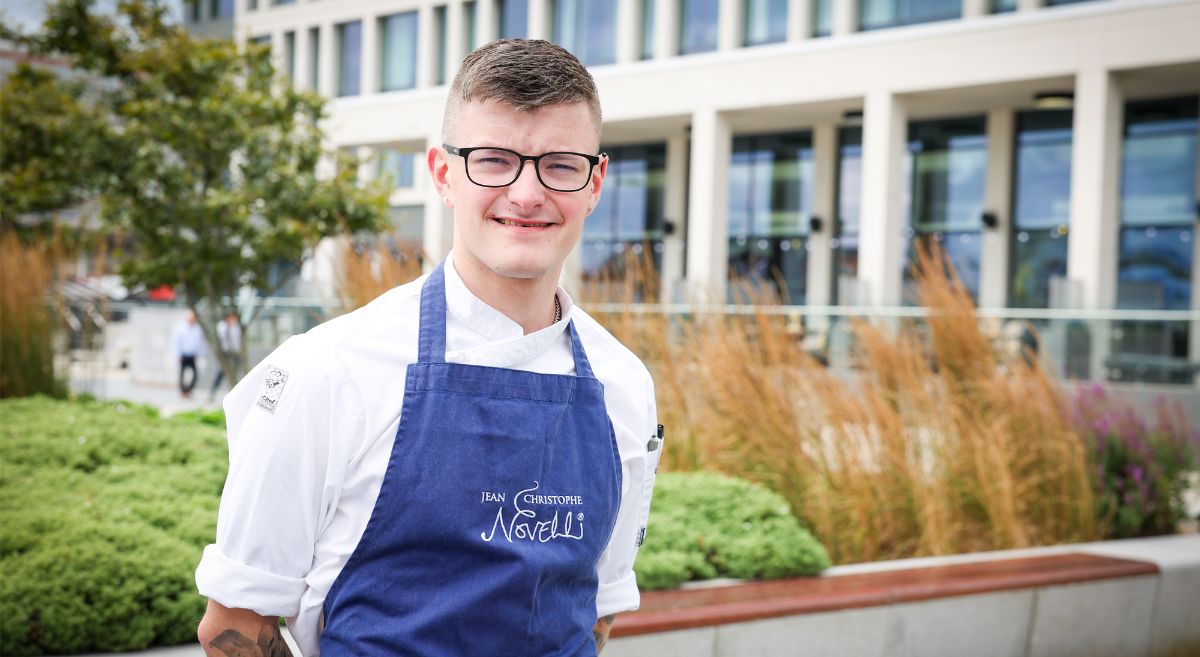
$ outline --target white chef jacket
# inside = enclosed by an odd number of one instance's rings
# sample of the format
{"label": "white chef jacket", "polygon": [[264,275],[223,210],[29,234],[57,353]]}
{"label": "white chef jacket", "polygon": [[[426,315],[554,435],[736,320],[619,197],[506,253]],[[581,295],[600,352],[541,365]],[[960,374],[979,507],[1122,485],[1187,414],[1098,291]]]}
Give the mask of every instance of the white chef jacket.
{"label": "white chef jacket", "polygon": [[[224,399],[231,463],[220,506],[216,542],[206,548],[195,576],[200,593],[227,607],[250,609],[267,616],[283,616],[305,657],[318,655],[322,608],[325,597],[362,536],[380,490],[398,428],[408,365],[416,361],[420,295],[424,277],[385,293],[364,308],[325,323],[304,334],[290,338],[249,373]],[[647,453],[648,442],[658,429],[652,380],[642,362],[571,301],[561,287],[558,291],[564,321],[525,336],[520,326],[470,293],[448,259],[445,269],[447,312],[447,362],[573,375],[574,363],[566,320],[573,320],[597,378],[603,383],[606,406],[615,431],[623,472],[621,501],[614,531],[598,565],[597,617],[638,608],[640,598],[632,566],[645,529],[659,450]]]}

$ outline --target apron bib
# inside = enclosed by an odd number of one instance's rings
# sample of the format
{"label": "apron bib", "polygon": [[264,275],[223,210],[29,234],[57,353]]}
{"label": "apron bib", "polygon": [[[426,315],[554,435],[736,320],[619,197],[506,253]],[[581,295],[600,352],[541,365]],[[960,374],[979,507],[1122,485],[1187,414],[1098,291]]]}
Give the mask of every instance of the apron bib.
{"label": "apron bib", "polygon": [[621,468],[615,435],[605,407],[602,385],[594,376],[573,322],[568,327],[577,375],[547,375],[507,369],[447,363],[444,262],[425,281],[421,295],[418,361],[408,367],[401,418],[385,477],[364,534],[325,598],[321,656],[510,657],[518,655],[595,656],[592,629],[596,621],[597,563],[613,530],[620,500]]}

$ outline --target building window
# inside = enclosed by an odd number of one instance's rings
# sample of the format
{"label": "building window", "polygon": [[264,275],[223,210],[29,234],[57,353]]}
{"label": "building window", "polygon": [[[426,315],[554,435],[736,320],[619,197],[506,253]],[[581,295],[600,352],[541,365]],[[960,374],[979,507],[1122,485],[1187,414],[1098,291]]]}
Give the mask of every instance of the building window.
{"label": "building window", "polygon": [[294,4],[296,0],[271,0],[270,4],[278,6],[279,5],[289,5]]}
{"label": "building window", "polygon": [[362,28],[361,20],[337,25],[338,57],[338,97],[359,95],[361,88]]}
{"label": "building window", "polygon": [[743,25],[743,45],[750,46],[782,42],[787,39],[788,8],[788,0],[744,0]]}
{"label": "building window", "polygon": [[733,303],[751,303],[764,300],[762,295],[777,296],[784,303],[805,304],[809,220],[811,211],[813,167],[811,137],[807,132],[775,135],[734,137],[729,178],[729,274],[733,284],[729,286],[729,301]]}
{"label": "building window", "polygon": [[655,0],[641,0],[640,23],[640,38],[639,59],[646,60],[652,59],[654,55],[655,33]]}
{"label": "building window", "polygon": [[1073,4],[1085,2],[1091,2],[1096,0],[1045,0],[1046,6],[1055,6]]}
{"label": "building window", "polygon": [[468,51],[472,51],[479,45],[477,42],[477,2],[474,0],[467,0],[463,2],[463,26],[464,30],[463,37]]}
{"label": "building window", "polygon": [[594,211],[584,224],[581,248],[584,284],[591,298],[613,301],[626,301],[625,281],[629,278],[635,282],[632,301],[657,301],[663,248],[664,202],[666,151],[664,144],[604,148],[610,156],[604,192]]}
{"label": "building window", "polygon": [[1017,7],[1017,0],[991,0],[990,5],[990,10],[992,14],[1011,12],[1016,11]]}
{"label": "building window", "polygon": [[717,49],[718,0],[680,0],[679,9],[680,22],[679,49],[679,54],[689,54],[713,51]]}
{"label": "building window", "polygon": [[201,0],[191,0],[189,3],[189,21],[192,23],[199,23],[202,19],[202,5]]}
{"label": "building window", "polygon": [[309,46],[308,60],[309,78],[312,90],[318,90],[320,87],[320,52],[321,47],[320,28],[316,27],[309,29]]}
{"label": "building window", "polygon": [[405,149],[393,146],[385,146],[379,149],[377,159],[377,177],[388,177],[392,182],[393,187],[399,189],[405,189],[414,187],[418,157],[418,152],[411,149]]}
{"label": "building window", "polygon": [[553,7],[553,40],[577,56],[587,66],[610,64],[616,62],[615,51],[616,34],[615,30],[616,4],[606,0],[555,0]]}
{"label": "building window", "polygon": [[[984,117],[964,118],[910,123],[908,151],[911,158],[911,201],[909,211],[913,240],[908,252],[909,263],[915,262],[915,245],[939,246],[955,269],[964,286],[974,298],[978,298],[981,244],[980,217],[983,210],[987,155],[986,122]],[[911,273],[906,265],[904,275],[905,281],[911,285]],[[911,288],[907,300],[912,301]]]}
{"label": "building window", "polygon": [[233,18],[235,10],[235,0],[210,0],[210,17],[216,19]]}
{"label": "building window", "polygon": [[528,31],[528,0],[501,0],[499,10],[499,31],[500,38],[526,38]]}
{"label": "building window", "polygon": [[248,0],[247,3],[248,10],[256,10],[258,7],[258,0]]}
{"label": "building window", "polygon": [[860,0],[859,26],[860,30],[871,30],[960,18],[962,13],[962,0]]}
{"label": "building window", "polygon": [[862,150],[862,128],[858,126],[849,126],[839,129],[839,161],[837,181],[837,214],[833,240],[830,245],[835,255],[835,276],[833,296],[834,303],[853,304],[861,303],[860,299],[846,299],[842,292],[843,281],[850,282],[858,277],[858,256],[860,229]]}
{"label": "building window", "polygon": [[1050,282],[1053,277],[1066,277],[1072,143],[1072,112],[1068,110],[1022,112],[1017,117],[1017,125],[1008,296],[1008,306],[1024,308],[1050,308]]}
{"label": "building window", "polygon": [[385,91],[408,89],[416,87],[416,70],[418,30],[418,14],[414,11],[384,17],[380,19],[380,30],[382,37],[380,90]]}
{"label": "building window", "polygon": [[826,37],[832,35],[833,11],[833,0],[812,0],[812,37]]}
{"label": "building window", "polygon": [[435,50],[436,63],[435,72],[435,83],[441,85],[446,83],[447,57],[447,40],[448,30],[447,7],[443,5],[434,8],[434,28],[437,40]]}
{"label": "building window", "polygon": [[296,48],[295,31],[289,31],[284,33],[283,56],[283,63],[284,71],[290,81],[295,79],[295,52]]}
{"label": "building window", "polygon": [[[1198,99],[1194,96],[1167,100],[1132,102],[1126,105],[1121,179],[1120,238],[1117,280],[1117,307],[1123,309],[1186,310],[1191,308],[1194,227],[1196,220],[1197,121]],[[1172,361],[1188,361],[1188,322],[1118,322],[1113,330],[1113,361],[1108,368],[1111,379],[1192,384],[1192,375],[1185,369],[1166,366]]]}
{"label": "building window", "polygon": [[250,38],[250,42],[257,45],[270,46],[271,44],[271,37],[268,33],[268,35],[261,35],[255,36]]}

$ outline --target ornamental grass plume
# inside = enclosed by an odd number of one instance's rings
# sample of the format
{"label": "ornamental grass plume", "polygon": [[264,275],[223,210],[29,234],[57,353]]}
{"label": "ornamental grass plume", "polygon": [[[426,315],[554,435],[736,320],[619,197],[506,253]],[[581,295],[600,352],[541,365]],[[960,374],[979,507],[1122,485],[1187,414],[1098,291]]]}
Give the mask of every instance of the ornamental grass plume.
{"label": "ornamental grass plume", "polygon": [[942,254],[920,250],[914,267],[920,301],[930,312],[926,321],[853,321],[850,328],[853,371],[833,371],[807,351],[795,321],[770,310],[769,286],[747,284],[741,287],[761,305],[746,315],[725,315],[698,308],[683,317],[623,310],[597,317],[646,361],[655,376],[660,422],[667,427],[663,469],[716,471],[763,483],[786,498],[800,520],[826,545],[834,562],[841,563],[1063,543],[1099,538],[1085,446],[1071,425],[1060,386],[1037,359],[1007,355],[981,327],[973,303]]}
{"label": "ornamental grass plume", "polygon": [[401,247],[389,243],[384,239],[372,244],[346,240],[342,243],[338,269],[336,273],[336,288],[343,302],[343,311],[348,312],[364,306],[386,291],[422,276],[422,255],[418,249]]}
{"label": "ornamental grass plume", "polygon": [[53,286],[56,276],[56,264],[60,257],[60,239],[23,239],[10,229],[0,232],[0,398],[18,397],[40,394],[65,397],[67,387],[55,370],[54,336],[57,325],[53,313]]}

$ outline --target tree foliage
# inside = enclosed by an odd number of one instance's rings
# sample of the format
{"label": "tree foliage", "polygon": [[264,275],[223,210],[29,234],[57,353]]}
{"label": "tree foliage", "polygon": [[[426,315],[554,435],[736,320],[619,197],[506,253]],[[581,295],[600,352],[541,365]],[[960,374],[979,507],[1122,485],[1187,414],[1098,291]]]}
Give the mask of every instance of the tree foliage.
{"label": "tree foliage", "polygon": [[68,75],[25,62],[5,82],[3,112],[6,128],[19,127],[5,138],[3,172],[6,195],[20,200],[10,211],[43,211],[98,194],[106,223],[131,239],[134,248],[122,257],[120,270],[128,286],[173,285],[197,314],[213,347],[222,303],[248,288],[267,295],[279,284],[270,273],[281,264],[298,265],[320,239],[337,234],[378,231],[386,223],[387,191],[382,185],[359,186],[353,166],[318,167],[325,159],[321,121],[327,116],[323,98],[293,89],[273,68],[269,47],[194,37],[170,21],[161,0],[122,0],[114,17],[96,12],[93,0],[59,0],[48,7],[46,19],[39,33],[14,38],[29,55],[59,57],[70,67]]}

